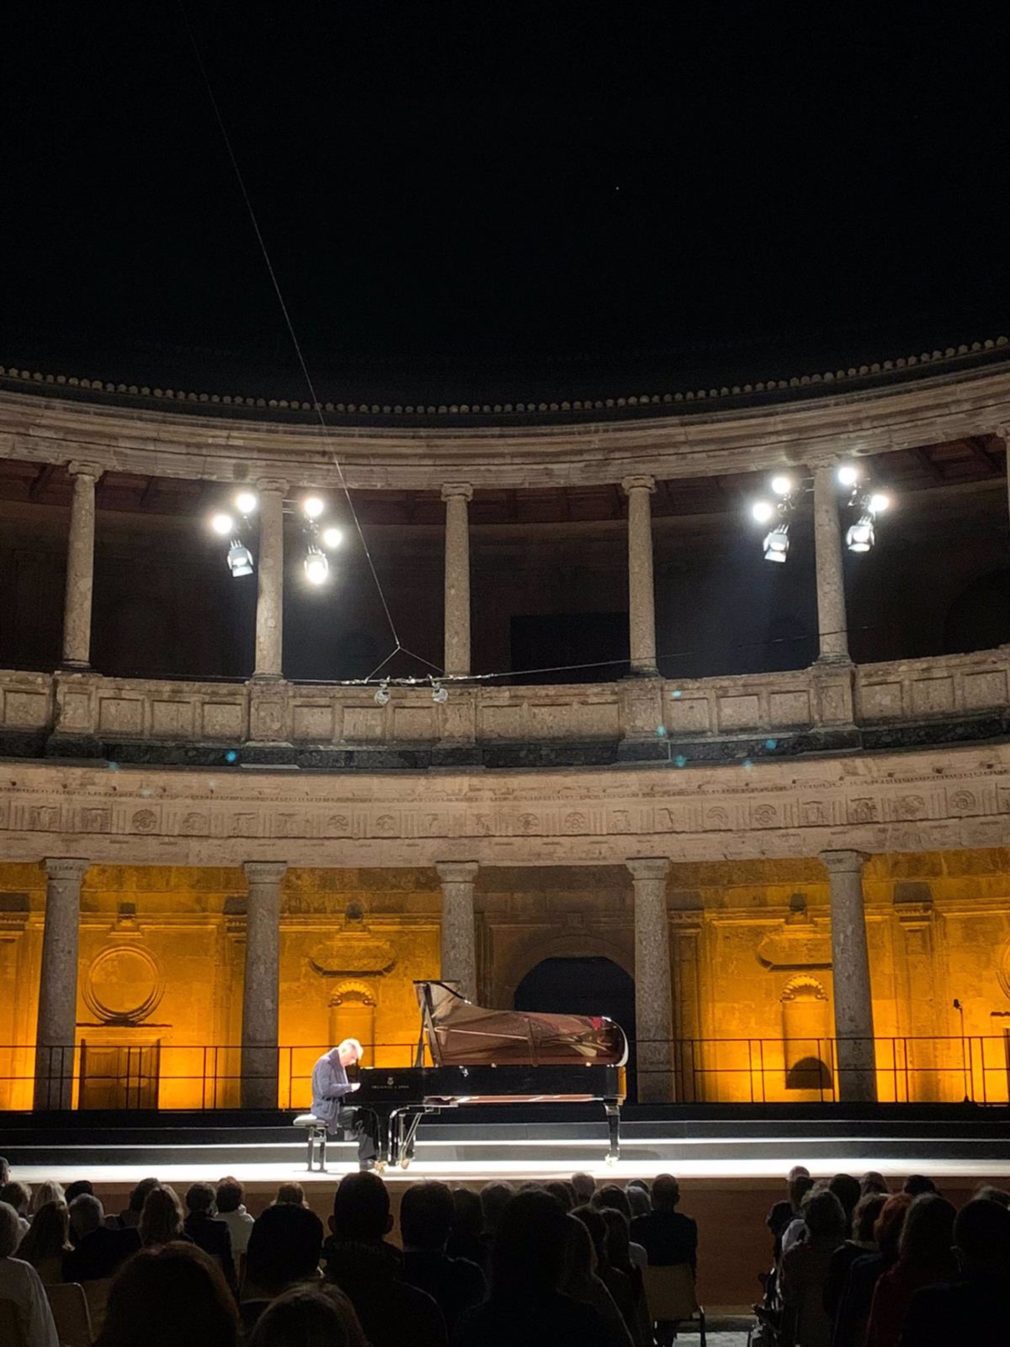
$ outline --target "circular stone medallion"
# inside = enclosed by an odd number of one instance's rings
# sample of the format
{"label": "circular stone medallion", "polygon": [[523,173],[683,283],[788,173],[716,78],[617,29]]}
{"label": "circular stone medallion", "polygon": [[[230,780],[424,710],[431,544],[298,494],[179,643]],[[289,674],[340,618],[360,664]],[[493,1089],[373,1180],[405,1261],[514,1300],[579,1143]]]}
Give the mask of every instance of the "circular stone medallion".
{"label": "circular stone medallion", "polygon": [[164,989],[157,965],[147,952],[135,946],[115,946],[102,951],[92,963],[84,986],[84,998],[96,1018],[107,1023],[139,1023],[152,1013],[161,999]]}

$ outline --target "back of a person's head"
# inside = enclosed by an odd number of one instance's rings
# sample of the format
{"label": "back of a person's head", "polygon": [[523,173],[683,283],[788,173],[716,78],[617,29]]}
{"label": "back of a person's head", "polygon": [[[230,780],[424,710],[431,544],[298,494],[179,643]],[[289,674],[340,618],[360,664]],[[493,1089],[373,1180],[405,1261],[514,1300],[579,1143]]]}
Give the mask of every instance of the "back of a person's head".
{"label": "back of a person's head", "polygon": [[64,1202],[50,1202],[43,1205],[36,1214],[31,1226],[18,1247],[18,1257],[36,1266],[43,1260],[60,1256],[69,1249],[69,1223],[68,1208]]}
{"label": "back of a person's head", "polygon": [[846,1173],[838,1173],[829,1181],[828,1188],[838,1199],[842,1206],[845,1215],[846,1229],[850,1227],[852,1215],[861,1195],[861,1188],[860,1181],[853,1176]]}
{"label": "back of a person's head", "polygon": [[871,1243],[874,1237],[873,1233],[876,1221],[887,1199],[883,1193],[867,1192],[860,1199],[853,1214],[851,1228],[853,1240],[860,1243]]}
{"label": "back of a person's head", "polygon": [[937,1187],[934,1181],[925,1175],[913,1174],[906,1179],[902,1189],[904,1193],[914,1198],[920,1194],[937,1192]]}
{"label": "back of a person's head", "polygon": [[883,1175],[877,1171],[867,1171],[860,1180],[860,1188],[863,1195],[874,1193],[889,1195],[890,1189]]}
{"label": "back of a person's head", "polygon": [[433,1181],[411,1185],[403,1194],[400,1210],[400,1228],[404,1245],[419,1250],[431,1251],[444,1249],[453,1222],[453,1199],[449,1188],[443,1183]]}
{"label": "back of a person's head", "polygon": [[169,1185],[159,1186],[148,1191],[141,1214],[139,1226],[141,1240],[144,1245],[158,1245],[167,1243],[178,1238],[182,1230],[182,1209],[178,1197]]}
{"label": "back of a person's head", "polygon": [[237,1179],[229,1176],[219,1181],[215,1194],[216,1207],[219,1214],[225,1214],[237,1211],[244,1201],[244,1187]]}
{"label": "back of a person's head", "polygon": [[19,1220],[18,1213],[12,1205],[4,1201],[0,1201],[0,1259],[11,1256],[17,1248],[22,1234],[22,1228]]}
{"label": "back of a person's head", "polygon": [[309,1208],[288,1204],[269,1206],[255,1222],[251,1231],[246,1253],[246,1269],[249,1280],[258,1288],[275,1293],[296,1282],[312,1278],[317,1274],[324,1234],[321,1219]]}
{"label": "back of a person's head", "polygon": [[987,1199],[1010,1209],[1010,1191],[988,1184],[981,1184],[977,1188],[973,1199]]}
{"label": "back of a person's head", "polygon": [[29,1214],[33,1217],[44,1206],[51,1202],[61,1202],[65,1200],[63,1186],[53,1180],[46,1180],[36,1185],[32,1191],[29,1210]]}
{"label": "back of a person's head", "polygon": [[680,1189],[678,1180],[672,1175],[664,1173],[657,1176],[652,1185],[651,1195],[653,1208],[658,1211],[673,1211],[680,1201]]}
{"label": "back of a person's head", "polygon": [[247,1347],[364,1347],[364,1336],[352,1305],[348,1298],[333,1285],[323,1286],[295,1286],[274,1299],[261,1314],[247,1343]]}
{"label": "back of a person's head", "polygon": [[508,1182],[496,1181],[484,1185],[479,1193],[483,1215],[484,1229],[490,1233],[495,1232],[504,1210],[515,1194],[513,1188]]}
{"label": "back of a person's head", "polygon": [[796,1179],[803,1178],[810,1178],[810,1171],[805,1165],[795,1165],[788,1171],[787,1178],[787,1185],[793,1183]]}
{"label": "back of a person's head", "polygon": [[306,1206],[303,1186],[299,1182],[284,1182],[279,1185],[274,1201],[274,1205],[287,1205]]}
{"label": "back of a person's head", "polygon": [[799,1211],[806,1196],[815,1187],[815,1182],[809,1174],[801,1174],[790,1180],[788,1187],[789,1199],[791,1205],[795,1211]]}
{"label": "back of a person's head", "polygon": [[967,1203],[957,1212],[953,1229],[953,1242],[965,1274],[970,1277],[998,1277],[1005,1280],[1010,1277],[1010,1209],[987,1198],[975,1198]]}
{"label": "back of a person's head", "polygon": [[625,1271],[630,1266],[630,1238],[628,1218],[621,1212],[612,1208],[600,1208],[600,1214],[604,1219],[606,1230],[606,1261],[612,1266]]}
{"label": "back of a person's head", "polygon": [[493,1246],[491,1276],[493,1296],[501,1297],[539,1298],[556,1289],[560,1281],[564,1262],[569,1218],[557,1200],[545,1192],[527,1191],[513,1196],[502,1212]]}
{"label": "back of a person's head", "polygon": [[897,1255],[901,1232],[908,1210],[913,1200],[907,1193],[894,1194],[886,1200],[874,1225],[874,1239],[881,1253],[889,1259],[895,1259]]}
{"label": "back of a person's head", "polygon": [[457,1235],[474,1239],[479,1237],[483,1230],[483,1209],[479,1195],[470,1189],[459,1187],[452,1190],[453,1211],[452,1232]]}
{"label": "back of a person's head", "polygon": [[341,1239],[369,1242],[380,1241],[391,1228],[389,1196],[385,1185],[379,1176],[369,1171],[344,1175],[334,1197],[332,1228],[334,1234]]}
{"label": "back of a person's head", "polygon": [[16,1180],[9,1180],[0,1190],[0,1202],[8,1204],[19,1214],[25,1214],[31,1199],[31,1191],[26,1185]]}
{"label": "back of a person's head", "polygon": [[148,1193],[161,1186],[159,1180],[153,1177],[146,1177],[138,1182],[132,1190],[129,1198],[128,1209],[138,1215],[142,1212]]}
{"label": "back of a person's head", "polygon": [[606,1248],[607,1226],[601,1210],[592,1204],[582,1204],[571,1211],[570,1215],[585,1227],[589,1235],[594,1249],[597,1262],[606,1263]]}
{"label": "back of a person's head", "polygon": [[85,1179],[81,1179],[72,1182],[66,1187],[65,1191],[64,1200],[68,1206],[77,1197],[81,1195],[94,1195],[94,1187],[92,1181]]}
{"label": "back of a person's head", "polygon": [[198,1182],[191,1185],[187,1190],[185,1196],[186,1209],[191,1213],[209,1213],[213,1210],[215,1203],[215,1190],[208,1182]]}
{"label": "back of a person's head", "polygon": [[571,1178],[571,1183],[576,1199],[576,1205],[580,1205],[591,1201],[596,1185],[594,1177],[588,1173],[579,1171],[573,1174]]}
{"label": "back of a person's head", "polygon": [[646,1181],[632,1180],[627,1185],[625,1190],[633,1216],[646,1215],[652,1209],[651,1192]]}
{"label": "back of a person's head", "polygon": [[843,1241],[847,1225],[845,1211],[839,1198],[828,1187],[810,1192],[804,1200],[802,1208],[803,1218],[811,1237],[837,1237],[839,1243]]}
{"label": "back of a person's head", "polygon": [[619,1211],[630,1220],[631,1214],[630,1202],[625,1190],[617,1184],[608,1184],[595,1192],[591,1204],[598,1209],[611,1209]]}
{"label": "back of a person's head", "polygon": [[104,1220],[104,1211],[101,1201],[92,1194],[84,1193],[73,1199],[68,1208],[70,1221],[76,1237],[80,1239],[102,1225]]}
{"label": "back of a person's head", "polygon": [[0,1188],[10,1181],[10,1168],[9,1161],[4,1157],[0,1156]]}
{"label": "back of a person's head", "polygon": [[543,1186],[545,1191],[556,1198],[566,1211],[571,1211],[576,1204],[574,1189],[570,1183],[558,1179],[547,1183]]}
{"label": "back of a person's head", "polygon": [[143,1250],[130,1259],[116,1275],[110,1287],[104,1327],[95,1347],[200,1347],[234,1347],[238,1341],[238,1318],[234,1300],[215,1261],[191,1244],[173,1243]]}
{"label": "back of a person's head", "polygon": [[[574,1212],[566,1216],[565,1253],[561,1287],[575,1291],[588,1285],[596,1271],[597,1257],[591,1235],[585,1223],[576,1216]],[[574,1210],[582,1212],[592,1209],[585,1205]]]}
{"label": "back of a person's head", "polygon": [[914,1198],[908,1210],[899,1239],[899,1258],[903,1263],[932,1266],[950,1259],[953,1240],[953,1228],[956,1211],[952,1204],[935,1194],[924,1193]]}

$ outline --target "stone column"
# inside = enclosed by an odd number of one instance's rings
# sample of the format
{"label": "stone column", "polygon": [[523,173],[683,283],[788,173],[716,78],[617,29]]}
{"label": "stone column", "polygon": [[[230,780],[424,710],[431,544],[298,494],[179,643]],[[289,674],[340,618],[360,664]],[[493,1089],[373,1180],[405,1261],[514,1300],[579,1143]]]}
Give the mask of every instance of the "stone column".
{"label": "stone column", "polygon": [[472,499],[473,489],[469,484],[449,484],[442,487],[442,499],[446,504],[444,599],[444,669],[448,675],[468,675],[471,671],[470,629],[471,619],[468,502]]}
{"label": "stone column", "polygon": [[441,980],[456,982],[463,996],[471,1000],[476,998],[476,950],[474,900],[474,888],[479,866],[477,861],[439,862],[435,867],[441,881],[443,896],[441,931]]}
{"label": "stone column", "polygon": [[636,1044],[638,1079],[638,1098],[640,1102],[661,1102],[672,1100],[672,991],[666,887],[670,863],[666,858],[632,858],[625,862],[632,876],[634,891]]}
{"label": "stone column", "polygon": [[95,488],[103,469],[94,463],[71,462],[68,467],[73,480],[73,491],[67,554],[62,654],[62,667],[69,669],[86,670],[90,668],[90,651],[94,570],[95,508]]}
{"label": "stone column", "polygon": [[284,552],[283,539],[283,503],[288,483],[276,479],[258,480],[260,526],[259,531],[259,554],[257,560],[258,589],[256,623],[254,678],[279,680],[282,676]]}
{"label": "stone column", "polygon": [[824,663],[849,663],[841,528],[834,462],[824,462],[814,466],[814,521],[819,650],[818,661]]}
{"label": "stone column", "polygon": [[248,886],[243,994],[241,1088],[242,1108],[275,1109],[278,1105],[278,1010],[279,928],[281,883],[287,867],[286,862],[256,861],[243,864]]}
{"label": "stone column", "polygon": [[871,991],[861,871],[867,856],[854,850],[833,850],[821,852],[821,858],[828,872],[830,889],[832,957],[838,1098],[841,1102],[876,1101],[875,1049]]}
{"label": "stone column", "polygon": [[81,882],[90,862],[77,858],[47,858],[44,862],[47,877],[43,943],[37,1023],[34,1100],[34,1110],[67,1110],[71,1109],[74,1078]]}
{"label": "stone column", "polygon": [[652,529],[650,496],[656,489],[655,479],[650,476],[635,476],[623,479],[622,486],[628,498],[628,572],[630,665],[632,674],[653,676],[657,673]]}

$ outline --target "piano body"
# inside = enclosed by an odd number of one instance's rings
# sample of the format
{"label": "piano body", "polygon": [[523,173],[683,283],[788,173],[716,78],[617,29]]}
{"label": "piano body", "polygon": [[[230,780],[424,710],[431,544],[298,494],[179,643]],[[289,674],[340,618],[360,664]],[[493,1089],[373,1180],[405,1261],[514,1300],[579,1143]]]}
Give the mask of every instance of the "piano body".
{"label": "piano body", "polygon": [[[626,1095],[627,1040],[621,1028],[608,1018],[484,1009],[469,1002],[447,982],[423,981],[414,983],[421,1013],[421,1027],[414,1067],[405,1068],[363,1067],[359,1072],[360,1089],[349,1103],[373,1110],[379,1119],[379,1149],[386,1162],[407,1168],[412,1157],[415,1135],[422,1116],[468,1105],[602,1103],[608,1123],[609,1141],[608,1161],[618,1159],[620,1106]],[[432,1064],[425,1065],[425,1048]]]}

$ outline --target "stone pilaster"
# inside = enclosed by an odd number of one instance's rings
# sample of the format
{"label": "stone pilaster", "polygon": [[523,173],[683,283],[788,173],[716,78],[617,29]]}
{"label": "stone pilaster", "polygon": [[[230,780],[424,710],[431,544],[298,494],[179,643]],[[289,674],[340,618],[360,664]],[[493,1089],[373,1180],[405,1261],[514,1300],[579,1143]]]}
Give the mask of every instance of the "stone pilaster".
{"label": "stone pilaster", "polygon": [[47,858],[44,862],[47,877],[44,928],[37,1025],[34,1100],[34,1110],[67,1110],[71,1109],[75,1067],[75,1044],[81,883],[90,862],[77,858]]}
{"label": "stone pilaster", "polygon": [[628,498],[628,573],[630,666],[632,674],[653,675],[657,674],[653,547],[650,498],[656,488],[655,479],[650,476],[634,476],[623,479],[622,486]]}
{"label": "stone pilaster", "polygon": [[705,1067],[702,1037],[702,994],[701,971],[703,924],[704,913],[698,895],[690,893],[672,895],[670,917],[671,921],[672,967],[674,971],[673,1030],[675,1048],[673,1060],[674,1099],[681,1102],[703,1102],[705,1097]]}
{"label": "stone pilaster", "polygon": [[279,928],[281,884],[288,865],[282,861],[250,861],[243,864],[248,886],[243,996],[242,1039],[242,1107],[254,1109],[275,1109],[278,1104],[278,1016]]}
{"label": "stone pilaster", "polygon": [[463,996],[471,1000],[475,999],[477,982],[474,889],[479,867],[476,861],[438,862],[435,867],[441,881],[443,897],[441,928],[441,980],[457,983]]}
{"label": "stone pilaster", "polygon": [[94,573],[95,501],[96,485],[103,469],[94,463],[73,462],[68,465],[73,487],[67,557],[62,652],[62,666],[68,669],[87,670],[90,666],[90,651]]}
{"label": "stone pilaster", "polygon": [[832,461],[817,463],[814,467],[814,523],[819,649],[818,660],[823,663],[845,663],[849,661],[841,527],[836,479],[836,464]]}
{"label": "stone pilaster", "polygon": [[[940,1022],[936,983],[937,971],[934,965],[934,933],[935,913],[931,890],[927,882],[899,881],[894,886],[893,902],[904,947],[901,1001],[905,1008],[902,1018],[902,1030],[908,1037],[904,1046],[904,1063],[899,1059],[896,1063],[896,1097],[899,1101],[906,1096],[905,1084],[907,1079],[907,1097],[917,1102],[940,1101],[941,1093],[936,1067],[937,1027]],[[902,1063],[907,1068],[907,1076],[901,1069]]]}
{"label": "stone pilaster", "polygon": [[258,480],[259,504],[259,550],[257,560],[258,591],[256,617],[254,678],[279,680],[282,676],[284,543],[283,534],[283,503],[288,483],[275,479]]}
{"label": "stone pilaster", "polygon": [[468,675],[471,671],[471,613],[468,503],[472,499],[473,489],[469,484],[449,484],[442,487],[442,498],[446,506],[444,598],[444,666],[446,675]]}
{"label": "stone pilaster", "polygon": [[638,1097],[640,1102],[662,1102],[671,1100],[673,1093],[672,1066],[672,988],[666,889],[670,863],[666,858],[629,858],[626,863],[632,877],[634,894],[635,959],[636,1057],[638,1077]]}
{"label": "stone pilaster", "polygon": [[875,1101],[877,1096],[872,1002],[862,881],[862,870],[867,856],[855,850],[822,851],[821,858],[828,872],[830,889],[832,957],[838,1098],[843,1102]]}

